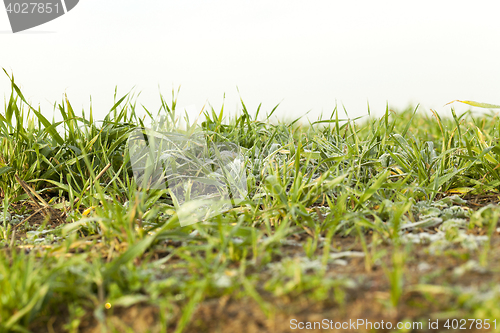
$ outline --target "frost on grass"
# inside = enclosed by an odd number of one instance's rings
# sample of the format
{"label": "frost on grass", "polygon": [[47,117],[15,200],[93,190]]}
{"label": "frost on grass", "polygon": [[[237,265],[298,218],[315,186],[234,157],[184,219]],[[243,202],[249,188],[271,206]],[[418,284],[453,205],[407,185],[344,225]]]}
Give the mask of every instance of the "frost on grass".
{"label": "frost on grass", "polygon": [[431,254],[437,254],[447,249],[458,245],[471,251],[477,250],[483,242],[488,241],[488,236],[480,236],[468,234],[463,230],[456,230],[451,237],[449,233],[439,231],[435,233],[422,232],[414,234],[409,234],[403,235],[402,240],[403,243],[428,244],[430,245],[429,250]]}
{"label": "frost on grass", "polygon": [[[402,243],[426,244],[431,246],[429,248],[430,253],[436,254],[452,247],[457,246],[473,251],[478,249],[483,243],[488,241],[488,236],[481,236],[470,234],[466,231],[469,226],[469,222],[466,218],[471,215],[469,211],[466,207],[456,206],[456,204],[463,204],[467,202],[457,196],[450,196],[429,204],[428,202],[420,202],[415,205],[413,209],[414,214],[418,217],[418,222],[406,223],[400,227],[404,230],[413,230],[413,233],[401,234]],[[417,232],[417,229],[422,229],[426,231]],[[475,216],[475,221],[479,218]],[[428,228],[432,227],[432,231]]]}

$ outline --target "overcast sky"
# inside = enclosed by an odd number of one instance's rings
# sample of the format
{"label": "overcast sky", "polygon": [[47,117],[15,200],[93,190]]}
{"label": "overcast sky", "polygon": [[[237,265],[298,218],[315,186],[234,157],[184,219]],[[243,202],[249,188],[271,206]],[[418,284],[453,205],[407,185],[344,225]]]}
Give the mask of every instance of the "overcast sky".
{"label": "overcast sky", "polygon": [[[226,93],[225,109],[232,113],[237,111],[240,96],[252,112],[262,103],[263,111],[268,112],[279,102],[279,117],[297,117],[311,110],[310,118],[315,119],[322,112],[328,116],[336,105],[345,106],[351,118],[366,114],[368,101],[373,113],[384,112],[386,101],[393,110],[403,108],[411,103],[445,112],[444,104],[456,99],[467,99],[500,104],[500,6],[497,1],[377,1],[211,0],[82,0],[74,9],[58,19],[22,33],[12,34],[5,10],[0,9],[0,66],[13,73],[24,94],[36,105],[40,104],[45,114],[52,115],[51,105],[66,92],[75,109],[88,108],[91,95],[94,111],[100,119],[112,107],[115,85],[122,95],[133,88],[136,93],[141,92],[138,102],[153,110],[160,106],[159,90],[168,97],[180,85],[179,105],[200,110],[207,101],[218,110]],[[4,97],[10,94],[9,78],[0,73],[0,91]]]}

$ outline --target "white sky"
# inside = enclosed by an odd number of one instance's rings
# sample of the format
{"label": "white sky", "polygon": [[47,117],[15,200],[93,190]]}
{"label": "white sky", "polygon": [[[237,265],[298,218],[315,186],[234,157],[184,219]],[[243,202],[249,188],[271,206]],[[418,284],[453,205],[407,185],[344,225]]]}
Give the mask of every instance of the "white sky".
{"label": "white sky", "polygon": [[[367,100],[373,113],[382,114],[386,103],[396,109],[418,102],[427,110],[431,108],[443,113],[450,108],[443,105],[455,98],[500,104],[500,3],[496,1],[382,1],[208,0],[80,0],[79,4],[63,17],[23,33],[12,34],[5,9],[0,8],[0,66],[13,73],[24,94],[36,105],[40,104],[45,114],[52,115],[52,106],[66,91],[75,110],[88,109],[91,95],[95,114],[100,118],[112,107],[115,85],[121,96],[132,89],[141,93],[138,102],[153,110],[160,108],[159,89],[169,99],[173,87],[182,86],[178,101],[180,106],[195,106],[199,111],[207,101],[218,110],[226,93],[225,109],[232,114],[238,110],[239,94],[251,112],[262,102],[262,112],[269,112],[277,103],[282,102],[277,113],[280,117],[297,117],[311,110],[309,118],[314,119],[322,112],[329,116],[336,103],[345,105],[350,117],[367,114]],[[5,98],[11,93],[8,78],[1,72],[0,77],[0,91]]]}

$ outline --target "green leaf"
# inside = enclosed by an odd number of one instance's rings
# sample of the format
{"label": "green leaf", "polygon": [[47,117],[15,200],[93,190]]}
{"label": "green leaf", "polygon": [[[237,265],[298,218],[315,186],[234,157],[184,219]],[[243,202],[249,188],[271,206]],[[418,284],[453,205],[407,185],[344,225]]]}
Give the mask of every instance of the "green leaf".
{"label": "green leaf", "polygon": [[477,107],[483,108],[492,109],[500,108],[500,105],[496,105],[487,103],[483,103],[472,101],[465,101],[459,100],[455,100],[451,102],[446,104],[447,105],[456,102],[458,102],[472,106]]}
{"label": "green leaf", "polygon": [[372,185],[367,189],[366,189],[362,195],[359,200],[359,204],[357,205],[360,205],[370,198],[373,194],[375,194],[378,189],[380,189],[386,180],[390,173],[386,170],[385,172],[380,174],[376,179]]}
{"label": "green leaf", "polygon": [[121,255],[119,257],[108,264],[107,273],[111,274],[115,272],[123,265],[136,258],[140,256],[152,245],[155,240],[157,236],[167,229],[172,223],[176,223],[178,221],[178,217],[179,216],[175,215],[166,222],[164,224],[155,234],[147,236],[147,237],[139,241],[131,246]]}
{"label": "green leaf", "polygon": [[7,173],[15,169],[9,166],[5,166],[5,167],[0,168],[0,175]]}
{"label": "green leaf", "polygon": [[149,300],[149,297],[144,295],[138,294],[134,294],[136,295],[125,295],[111,302],[113,306],[129,307],[135,304]]}

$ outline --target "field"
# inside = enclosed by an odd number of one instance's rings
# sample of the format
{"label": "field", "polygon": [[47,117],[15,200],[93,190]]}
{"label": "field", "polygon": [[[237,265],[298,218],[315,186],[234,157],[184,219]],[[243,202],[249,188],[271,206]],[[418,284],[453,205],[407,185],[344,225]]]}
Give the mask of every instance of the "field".
{"label": "field", "polygon": [[[247,110],[242,100],[239,116],[229,117],[221,110],[207,109],[196,126],[191,120],[183,131],[178,126],[180,115],[175,113],[177,95],[173,91],[171,101],[161,97],[161,107],[156,111],[146,110],[152,120],[163,114],[171,130],[186,134],[201,133],[212,142],[229,142],[240,147],[246,174],[246,197],[225,210],[198,223],[180,225],[177,203],[168,189],[139,188],[132,170],[127,141],[131,132],[144,127],[133,95],[115,96],[116,103],[104,119],[94,119],[91,109],[77,115],[67,98],[55,107],[64,121],[49,120],[27,102],[12,77],[12,92],[0,116],[0,177],[2,210],[0,214],[0,332],[241,332],[340,331],[457,331],[500,332],[500,206],[500,120],[494,112],[454,114],[450,117],[422,113],[416,108],[398,111],[387,110],[381,118],[350,119],[337,109],[316,123],[301,120],[273,123],[269,120],[274,110]],[[352,321],[364,324],[353,329]]]}

